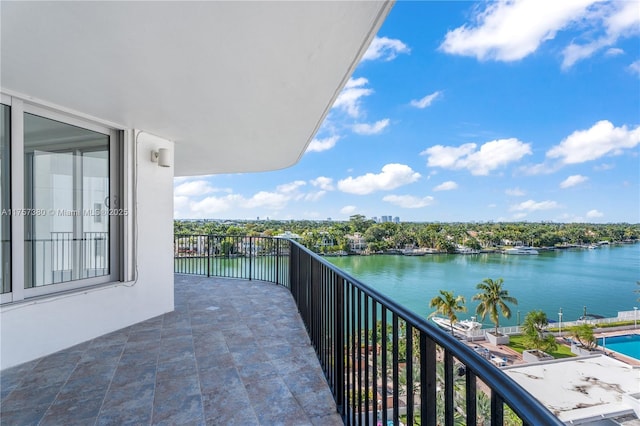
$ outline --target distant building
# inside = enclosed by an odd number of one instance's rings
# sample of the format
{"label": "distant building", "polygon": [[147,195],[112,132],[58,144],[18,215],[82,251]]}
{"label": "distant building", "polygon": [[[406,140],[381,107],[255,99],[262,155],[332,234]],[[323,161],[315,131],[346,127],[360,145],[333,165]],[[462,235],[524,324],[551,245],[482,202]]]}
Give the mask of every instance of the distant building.
{"label": "distant building", "polygon": [[394,216],[393,222],[397,224],[400,223],[400,219],[397,215],[395,218]]}
{"label": "distant building", "polygon": [[350,251],[356,253],[360,253],[367,249],[367,243],[362,235],[358,233],[354,233],[353,235],[345,235],[349,242],[349,247]]}

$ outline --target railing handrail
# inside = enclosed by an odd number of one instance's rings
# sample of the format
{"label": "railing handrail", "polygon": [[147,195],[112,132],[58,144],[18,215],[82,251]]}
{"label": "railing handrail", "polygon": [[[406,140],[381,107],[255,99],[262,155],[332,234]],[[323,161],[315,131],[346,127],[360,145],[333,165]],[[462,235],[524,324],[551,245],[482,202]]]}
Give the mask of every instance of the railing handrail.
{"label": "railing handrail", "polygon": [[511,378],[494,366],[490,364],[476,354],[473,350],[450,334],[430,323],[424,318],[371,287],[332,264],[297,242],[289,240],[289,242],[297,246],[325,266],[348,280],[367,295],[377,300],[404,320],[412,323],[413,327],[428,334],[438,345],[448,348],[456,358],[476,373],[476,375],[494,391],[498,393],[502,398],[521,418],[526,419],[529,424],[536,425],[564,425],[547,408]]}

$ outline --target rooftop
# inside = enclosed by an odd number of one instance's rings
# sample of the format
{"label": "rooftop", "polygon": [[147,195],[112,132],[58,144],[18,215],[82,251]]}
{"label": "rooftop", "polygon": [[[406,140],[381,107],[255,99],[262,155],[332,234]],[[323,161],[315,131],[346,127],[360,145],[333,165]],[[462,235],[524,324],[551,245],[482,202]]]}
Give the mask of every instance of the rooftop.
{"label": "rooftop", "polygon": [[25,364],[0,372],[0,415],[3,424],[208,424],[235,424],[250,425],[283,423],[335,425],[343,424],[290,292],[286,288],[265,282],[175,275],[175,311],[143,322]]}
{"label": "rooftop", "polygon": [[[601,419],[617,413],[629,412],[633,408],[625,396],[637,393],[640,388],[640,370],[620,361],[601,355],[602,356],[583,357],[520,365],[506,368],[503,371],[539,400],[564,422],[574,421],[578,424],[589,424],[588,419]],[[637,425],[639,423],[622,423]]]}

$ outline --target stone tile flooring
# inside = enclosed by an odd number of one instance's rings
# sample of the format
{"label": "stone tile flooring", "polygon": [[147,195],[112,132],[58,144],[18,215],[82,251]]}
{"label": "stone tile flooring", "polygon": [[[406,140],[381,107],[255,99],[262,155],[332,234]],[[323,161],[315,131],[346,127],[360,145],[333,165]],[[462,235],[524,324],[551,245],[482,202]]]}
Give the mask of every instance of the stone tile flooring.
{"label": "stone tile flooring", "polygon": [[175,311],[109,334],[31,362],[0,372],[0,425],[133,425],[156,424],[181,425],[343,425],[290,293],[283,287],[263,282],[175,275]]}

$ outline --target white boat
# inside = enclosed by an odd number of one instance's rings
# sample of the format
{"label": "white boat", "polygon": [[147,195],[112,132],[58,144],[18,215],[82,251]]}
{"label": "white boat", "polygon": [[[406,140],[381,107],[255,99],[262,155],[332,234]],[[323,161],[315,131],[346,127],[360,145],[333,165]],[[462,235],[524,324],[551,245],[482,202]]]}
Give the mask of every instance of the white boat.
{"label": "white boat", "polygon": [[[467,335],[469,332],[481,329],[482,328],[482,324],[476,321],[474,316],[471,320],[463,320],[454,322],[453,325],[454,332],[458,332]],[[451,325],[449,320],[450,319],[436,316],[430,318],[440,327],[447,331],[451,331]]]}
{"label": "white boat", "polygon": [[479,254],[480,252],[479,250],[473,249],[469,247],[461,245],[457,245],[456,248],[456,253],[461,254]]}
{"label": "white boat", "polygon": [[539,253],[537,250],[531,247],[525,246],[518,246],[504,250],[504,253],[510,255],[538,255]]}

